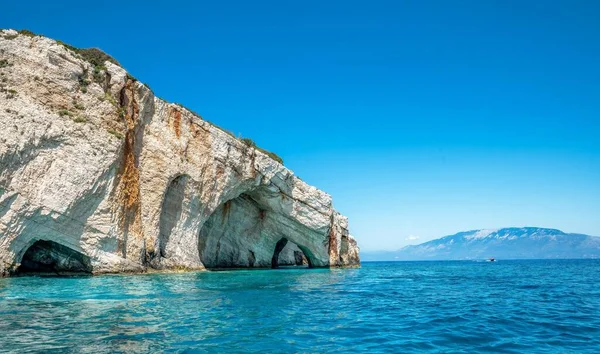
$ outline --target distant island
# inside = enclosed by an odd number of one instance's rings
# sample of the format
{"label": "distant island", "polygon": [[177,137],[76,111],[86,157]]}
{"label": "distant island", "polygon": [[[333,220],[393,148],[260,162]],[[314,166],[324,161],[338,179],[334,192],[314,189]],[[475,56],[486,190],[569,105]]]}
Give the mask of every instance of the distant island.
{"label": "distant island", "polygon": [[365,261],[424,260],[466,260],[494,258],[499,259],[565,259],[600,258],[600,237],[591,236],[582,234],[566,233],[556,229],[533,227],[473,230],[461,232],[417,245],[406,246],[396,251],[361,252],[361,259]]}

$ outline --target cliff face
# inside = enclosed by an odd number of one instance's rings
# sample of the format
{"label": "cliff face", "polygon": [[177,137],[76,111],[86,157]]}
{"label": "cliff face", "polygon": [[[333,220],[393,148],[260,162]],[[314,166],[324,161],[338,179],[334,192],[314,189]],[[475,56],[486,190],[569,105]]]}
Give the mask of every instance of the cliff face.
{"label": "cliff face", "polygon": [[347,219],[334,210],[329,195],[303,182],[281,164],[259,149],[234,137],[181,106],[156,98],[150,89],[131,77],[99,51],[80,51],[47,38],[5,30],[0,33],[0,275],[7,275],[26,270],[55,271],[76,271],[97,273],[179,269],[196,269],[232,267],[267,267],[294,263],[302,253],[311,267],[355,266],[359,264],[358,247],[348,231]]}

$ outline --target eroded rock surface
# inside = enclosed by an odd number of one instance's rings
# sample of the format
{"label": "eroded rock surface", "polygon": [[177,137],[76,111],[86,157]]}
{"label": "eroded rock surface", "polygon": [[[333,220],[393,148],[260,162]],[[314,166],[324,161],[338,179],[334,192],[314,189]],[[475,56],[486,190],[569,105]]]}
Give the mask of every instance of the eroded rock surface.
{"label": "eroded rock surface", "polygon": [[[16,273],[22,264],[36,254],[58,267],[82,268],[93,273],[145,271],[149,268],[167,270],[237,267],[271,267],[278,243],[285,239],[289,245],[278,254],[279,264],[293,264],[303,255],[312,267],[355,266],[359,264],[358,247],[349,232],[347,219],[335,211],[329,195],[305,183],[281,164],[260,150],[239,140],[186,109],[157,98],[150,89],[129,76],[121,67],[109,61],[100,64],[51,39],[4,30],[0,34],[0,275]],[[42,240],[45,251],[27,251]],[[67,254],[83,265],[64,263]]]}

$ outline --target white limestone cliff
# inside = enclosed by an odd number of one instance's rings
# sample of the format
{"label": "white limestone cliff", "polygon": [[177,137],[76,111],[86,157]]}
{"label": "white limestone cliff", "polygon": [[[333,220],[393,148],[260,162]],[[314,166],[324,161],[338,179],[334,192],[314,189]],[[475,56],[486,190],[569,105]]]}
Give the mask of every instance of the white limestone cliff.
{"label": "white limestone cliff", "polygon": [[129,76],[123,68],[107,60],[100,65],[89,61],[87,54],[105,55],[97,50],[85,54],[49,38],[4,29],[0,34],[0,276],[46,265],[56,270],[99,273],[250,267],[268,267],[279,264],[292,264],[300,249],[311,267],[358,266],[360,261],[356,241],[349,235],[347,219],[335,211],[329,195],[305,183],[265,152],[234,137],[181,106],[158,99],[149,88]]}

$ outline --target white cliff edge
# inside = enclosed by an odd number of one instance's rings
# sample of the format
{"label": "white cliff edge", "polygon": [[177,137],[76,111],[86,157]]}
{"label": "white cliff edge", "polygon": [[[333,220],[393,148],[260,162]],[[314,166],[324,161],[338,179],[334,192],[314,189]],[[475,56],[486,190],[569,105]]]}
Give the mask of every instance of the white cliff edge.
{"label": "white cliff edge", "polygon": [[20,269],[34,270],[45,265],[55,270],[94,273],[139,272],[150,270],[181,270],[254,267],[262,268],[291,263],[301,249],[305,262],[314,267],[359,266],[357,242],[349,235],[347,218],[335,211],[329,195],[305,183],[281,164],[252,145],[243,142],[179,105],[168,103],[156,97],[148,87],[130,77],[123,68],[108,61],[96,66],[75,50],[48,38],[3,30],[0,34],[0,277],[18,273]]}

